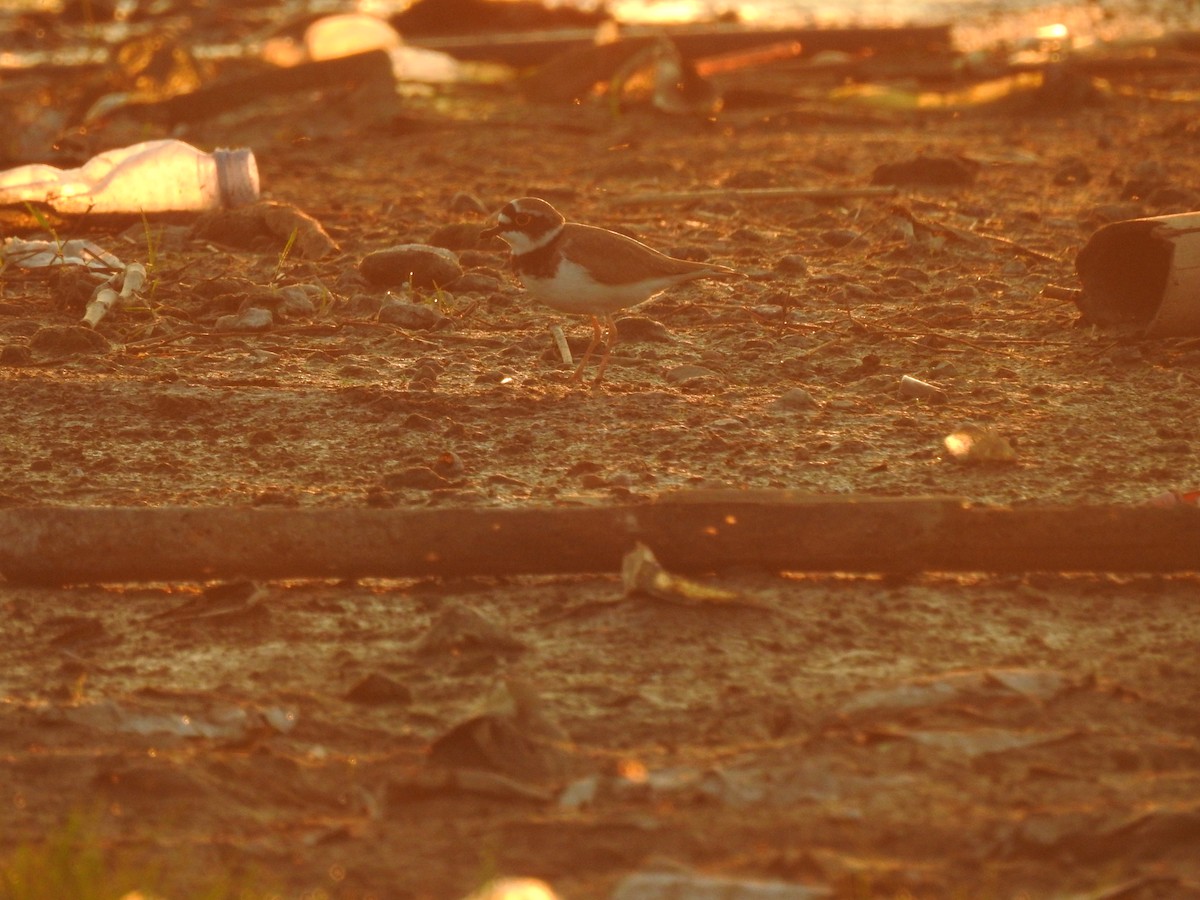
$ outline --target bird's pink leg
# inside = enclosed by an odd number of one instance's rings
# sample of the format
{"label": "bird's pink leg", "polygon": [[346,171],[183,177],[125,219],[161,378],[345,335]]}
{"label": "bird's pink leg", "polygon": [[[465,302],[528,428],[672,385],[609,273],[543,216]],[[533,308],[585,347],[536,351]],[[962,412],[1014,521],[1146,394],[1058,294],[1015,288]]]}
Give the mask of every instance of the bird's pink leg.
{"label": "bird's pink leg", "polygon": [[605,316],[605,349],[601,359],[597,373],[592,383],[593,388],[599,384],[608,365],[612,350],[618,339],[618,333],[613,316],[610,314]]}
{"label": "bird's pink leg", "polygon": [[593,337],[586,350],[584,355],[572,376],[570,380],[572,383],[578,382],[587,363],[601,339],[602,333],[600,321],[597,317],[592,316],[593,330]]}

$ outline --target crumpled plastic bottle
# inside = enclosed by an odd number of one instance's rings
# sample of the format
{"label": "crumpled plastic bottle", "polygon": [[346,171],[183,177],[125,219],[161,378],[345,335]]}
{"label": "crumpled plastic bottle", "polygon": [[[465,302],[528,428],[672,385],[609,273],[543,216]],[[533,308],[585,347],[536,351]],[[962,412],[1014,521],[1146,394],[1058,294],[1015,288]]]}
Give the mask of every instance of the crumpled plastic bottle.
{"label": "crumpled plastic bottle", "polygon": [[61,214],[153,213],[175,211],[196,211],[240,206],[255,201],[259,194],[259,175],[253,152],[248,149],[219,149],[210,154],[176,139],[160,139],[112,150],[97,155],[78,168],[66,170],[43,164],[32,164],[0,172],[0,204],[45,203]]}

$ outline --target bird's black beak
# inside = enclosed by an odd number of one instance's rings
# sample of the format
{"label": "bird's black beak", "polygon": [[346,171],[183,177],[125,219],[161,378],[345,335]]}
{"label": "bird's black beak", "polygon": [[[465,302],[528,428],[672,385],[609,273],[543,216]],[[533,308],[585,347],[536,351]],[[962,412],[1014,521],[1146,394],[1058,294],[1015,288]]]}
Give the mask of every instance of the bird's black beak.
{"label": "bird's black beak", "polygon": [[479,240],[484,240],[498,236],[501,232],[501,227],[498,223],[480,231],[479,236]]}

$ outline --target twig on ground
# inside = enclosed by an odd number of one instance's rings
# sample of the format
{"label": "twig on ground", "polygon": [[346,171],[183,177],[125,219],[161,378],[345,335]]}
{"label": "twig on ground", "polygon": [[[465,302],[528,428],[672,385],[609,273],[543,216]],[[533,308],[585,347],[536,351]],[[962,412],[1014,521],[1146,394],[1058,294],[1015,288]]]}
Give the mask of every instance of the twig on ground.
{"label": "twig on ground", "polygon": [[1032,344],[1045,345],[1045,341],[1008,338],[1003,337],[993,338],[980,337],[975,340],[968,340],[936,331],[918,331],[899,329],[880,323],[871,322],[858,319],[850,310],[845,310],[846,314],[852,323],[866,329],[874,329],[890,333],[900,337],[931,337],[951,343],[957,343],[984,352],[997,353],[1008,356],[1013,355],[998,348],[982,346],[977,341],[988,341],[996,343],[1017,344]]}
{"label": "twig on ground", "polygon": [[865,187],[833,188],[759,188],[699,190],[675,192],[659,192],[634,194],[612,200],[619,205],[633,205],[718,199],[735,200],[792,199],[803,198],[823,200],[895,196],[897,188],[881,186]]}

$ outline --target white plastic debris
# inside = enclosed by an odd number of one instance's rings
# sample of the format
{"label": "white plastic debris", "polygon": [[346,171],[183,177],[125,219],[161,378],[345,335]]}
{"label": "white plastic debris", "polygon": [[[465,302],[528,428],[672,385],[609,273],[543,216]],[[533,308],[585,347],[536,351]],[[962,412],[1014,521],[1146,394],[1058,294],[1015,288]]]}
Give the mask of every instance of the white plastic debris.
{"label": "white plastic debris", "polygon": [[119,276],[115,274],[106,283],[97,288],[92,298],[87,305],[82,322],[85,326],[94,328],[111,309],[126,302],[144,286],[147,276],[145,268],[141,263],[132,263],[126,266],[120,277],[121,287],[119,291],[114,289]]}
{"label": "white plastic debris", "polygon": [[308,26],[300,42],[284,37],[272,38],[263,45],[262,54],[265,61],[277,66],[292,66],[307,62],[323,61],[371,51],[385,51],[391,59],[394,77],[399,81],[427,83],[451,83],[477,80],[490,81],[505,80],[512,75],[506,67],[480,62],[463,62],[446,53],[405,44],[400,34],[384,19],[365,13],[345,13],[322,17]]}
{"label": "white plastic debris", "polygon": [[965,464],[1015,464],[1018,458],[1016,450],[1008,438],[993,429],[970,426],[966,426],[944,437],[943,444],[951,460]]}
{"label": "white plastic debris", "polygon": [[65,241],[37,240],[26,240],[14,237],[6,240],[0,245],[0,258],[4,263],[27,269],[66,265],[76,265],[99,271],[120,271],[124,265],[120,259],[92,242],[84,239],[73,239]]}
{"label": "white plastic debris", "polygon": [[304,44],[309,59],[315,61],[331,59],[374,50],[384,50],[390,52],[399,48],[402,44],[400,36],[390,24],[375,16],[359,13],[327,15],[315,21],[304,31]]}
{"label": "white plastic debris", "polygon": [[639,593],[662,599],[686,603],[725,603],[739,600],[739,595],[724,589],[700,583],[669,572],[658,562],[650,548],[638,541],[635,547],[624,556],[622,563],[622,577],[626,595]]}
{"label": "white plastic debris", "polygon": [[500,878],[490,882],[468,896],[465,900],[558,900],[558,895],[542,880],[531,878]]}
{"label": "white plastic debris", "polygon": [[76,169],[60,169],[44,164],[30,164],[0,173],[0,204],[45,203],[61,214],[151,213],[173,211],[195,211],[244,205],[258,199],[259,179],[255,156],[249,149],[217,150],[210,154],[175,139],[160,139],[102,152]]}

